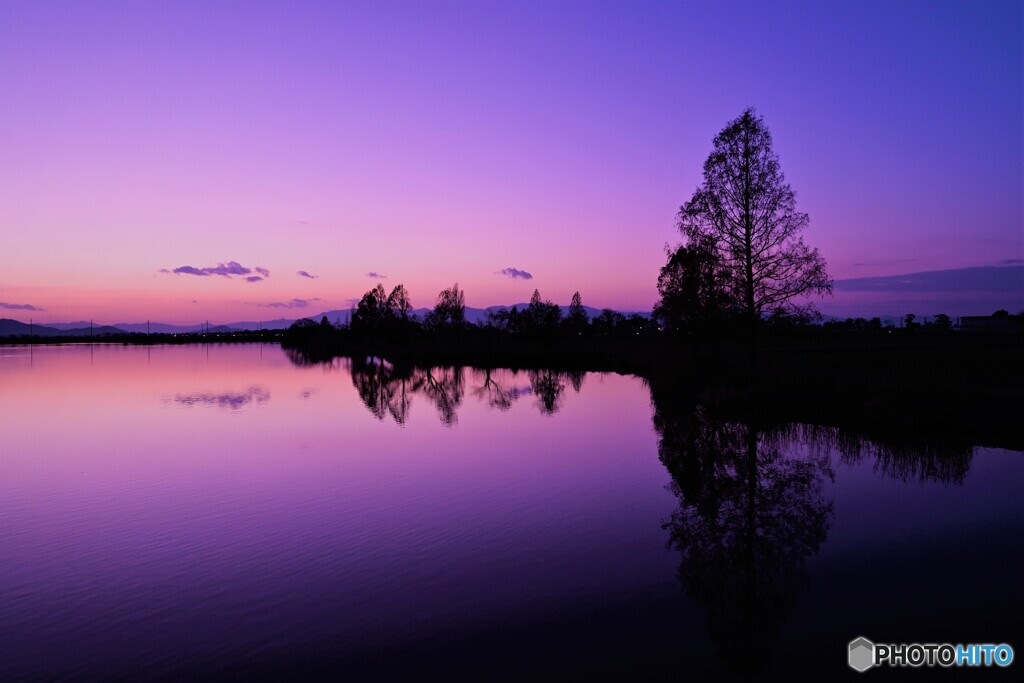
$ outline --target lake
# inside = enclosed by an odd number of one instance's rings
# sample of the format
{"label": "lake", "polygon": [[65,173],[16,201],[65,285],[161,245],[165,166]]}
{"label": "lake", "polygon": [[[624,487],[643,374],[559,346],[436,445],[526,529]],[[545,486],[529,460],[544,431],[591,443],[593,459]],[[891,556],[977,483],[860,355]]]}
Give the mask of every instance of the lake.
{"label": "lake", "polygon": [[1021,652],[1024,454],[999,447],[913,437],[884,442],[835,427],[743,422],[635,377],[593,373],[395,367],[373,358],[311,364],[272,345],[0,347],[0,680],[367,678],[561,679],[785,679],[812,671],[823,680],[847,674],[846,643],[861,635],[877,642],[1008,642]]}

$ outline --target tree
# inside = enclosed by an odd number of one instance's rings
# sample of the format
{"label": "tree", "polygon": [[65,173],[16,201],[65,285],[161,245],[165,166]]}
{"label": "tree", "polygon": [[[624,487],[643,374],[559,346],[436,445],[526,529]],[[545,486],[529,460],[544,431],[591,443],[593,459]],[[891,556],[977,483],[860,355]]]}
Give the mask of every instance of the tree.
{"label": "tree", "polygon": [[703,183],[678,213],[678,227],[693,248],[700,248],[701,240],[710,239],[724,268],[731,276],[721,281],[725,294],[740,303],[752,334],[761,315],[779,308],[798,308],[794,300],[804,295],[832,293],[832,283],[826,272],[825,261],[818,252],[805,244],[801,234],[808,224],[808,215],[797,211],[795,195],[780,169],[778,158],[773,149],[771,135],[762,118],[750,107],[714,137],[712,152],[703,166]]}
{"label": "tree", "polygon": [[587,313],[582,304],[580,293],[578,291],[573,294],[567,317],[564,322],[567,328],[573,333],[580,335],[587,327],[589,322]]}
{"label": "tree", "polygon": [[410,319],[410,314],[412,307],[410,299],[407,291],[403,284],[398,284],[389,295],[386,302],[386,308],[388,316],[405,323]]}
{"label": "tree", "polygon": [[613,336],[616,332],[620,331],[625,322],[625,316],[611,309],[605,308],[592,322],[592,327],[596,333],[602,336]]}
{"label": "tree", "polygon": [[460,290],[456,282],[452,287],[444,290],[439,294],[435,307],[427,316],[427,327],[435,330],[446,329],[460,330],[464,326],[465,320],[465,309],[464,292]]}
{"label": "tree", "polygon": [[377,284],[374,288],[366,292],[359,302],[353,315],[351,325],[354,332],[376,332],[387,315],[387,296],[382,284]]}
{"label": "tree", "polygon": [[548,336],[553,335],[561,317],[561,309],[551,301],[542,300],[539,290],[535,289],[528,306],[524,313],[528,330],[534,334]]}
{"label": "tree", "polygon": [[932,326],[941,331],[948,331],[952,329],[952,322],[950,318],[947,314],[941,313],[936,315]]}
{"label": "tree", "polygon": [[722,321],[739,310],[739,302],[732,297],[729,283],[732,274],[723,264],[714,240],[709,235],[695,235],[687,245],[681,245],[674,250],[667,248],[668,260],[661,270],[658,281],[659,300],[654,308],[653,315],[666,330],[672,332],[695,332],[710,333],[719,327]]}

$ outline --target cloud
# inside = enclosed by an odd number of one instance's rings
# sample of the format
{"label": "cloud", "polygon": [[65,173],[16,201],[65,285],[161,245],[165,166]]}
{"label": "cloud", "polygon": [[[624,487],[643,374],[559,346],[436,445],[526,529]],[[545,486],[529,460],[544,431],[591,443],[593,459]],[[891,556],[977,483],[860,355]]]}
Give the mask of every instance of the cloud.
{"label": "cloud", "polygon": [[881,277],[859,278],[835,281],[836,292],[988,292],[1019,293],[1024,292],[1024,266],[1011,266],[1007,267],[979,267],[931,271]]}
{"label": "cloud", "polygon": [[[190,266],[181,266],[170,271],[176,274],[189,274],[199,276],[207,276],[211,274],[204,269],[200,269]],[[164,268],[162,272],[168,272]]]}
{"label": "cloud", "polygon": [[996,265],[1005,266],[1024,265],[1024,259],[1011,258],[998,261]]}
{"label": "cloud", "polygon": [[[188,265],[178,267],[171,270],[164,268],[160,269],[160,273],[171,273],[179,275],[184,274],[205,277],[212,275],[216,275],[228,278],[235,275],[248,276],[253,272],[253,269],[246,267],[235,261],[230,261],[226,263],[219,263],[215,266],[199,268]],[[254,269],[264,277],[269,276],[269,270],[258,266]]]}
{"label": "cloud", "polygon": [[263,280],[265,278],[258,276],[249,276],[244,279],[248,282],[259,282]]}
{"label": "cloud", "polygon": [[16,304],[4,302],[0,302],[0,309],[15,310],[38,311],[45,311],[45,309],[29,304]]}
{"label": "cloud", "polygon": [[231,261],[226,264],[221,263],[214,267],[210,267],[203,269],[209,273],[227,277],[233,275],[248,275],[253,271],[235,261]]}
{"label": "cloud", "polygon": [[388,277],[386,275],[371,271],[366,274],[366,277],[373,279],[384,279]]}
{"label": "cloud", "polygon": [[318,279],[319,276],[310,273],[304,270],[300,270],[296,272],[299,276],[310,279]]}
{"label": "cloud", "polygon": [[915,263],[920,262],[920,259],[907,258],[905,259],[886,259],[864,262],[856,262],[851,265],[857,267],[870,267],[887,266],[906,263]]}
{"label": "cloud", "polygon": [[304,299],[295,298],[286,302],[275,302],[267,304],[263,304],[265,307],[294,309],[299,308],[306,308],[311,302],[320,301],[322,300],[318,298]]}
{"label": "cloud", "polygon": [[198,300],[193,299],[191,302],[193,304],[197,304],[199,303]]}
{"label": "cloud", "polygon": [[533,275],[529,272],[512,267],[507,267],[498,272],[498,273],[506,276],[512,279],[521,279],[528,280],[533,279]]}

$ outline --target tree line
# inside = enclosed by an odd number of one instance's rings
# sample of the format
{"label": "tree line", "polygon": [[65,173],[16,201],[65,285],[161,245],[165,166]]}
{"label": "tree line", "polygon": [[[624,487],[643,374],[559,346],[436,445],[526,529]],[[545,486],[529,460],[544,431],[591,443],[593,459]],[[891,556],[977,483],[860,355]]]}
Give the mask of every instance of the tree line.
{"label": "tree line", "polygon": [[584,307],[580,293],[575,292],[564,316],[561,307],[550,300],[542,298],[539,290],[535,290],[528,304],[521,311],[518,306],[489,311],[486,320],[474,324],[467,321],[465,311],[465,293],[456,283],[438,294],[434,307],[420,319],[413,311],[408,290],[403,284],[396,285],[389,294],[380,283],[365,293],[353,308],[349,321],[332,325],[325,316],[319,323],[306,319],[296,321],[288,330],[293,335],[311,335],[324,334],[331,330],[343,331],[354,337],[399,340],[426,335],[466,336],[480,334],[539,339],[553,339],[557,337],[621,337],[651,334],[657,331],[657,323],[639,314],[625,315],[607,308],[592,318]]}

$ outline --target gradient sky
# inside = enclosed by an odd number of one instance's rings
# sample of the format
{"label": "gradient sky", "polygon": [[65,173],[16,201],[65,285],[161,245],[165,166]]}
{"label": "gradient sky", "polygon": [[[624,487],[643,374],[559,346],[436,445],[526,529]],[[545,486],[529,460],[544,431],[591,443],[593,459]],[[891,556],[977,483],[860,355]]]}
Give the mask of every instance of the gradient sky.
{"label": "gradient sky", "polygon": [[[438,290],[458,280],[473,307],[524,301],[534,289],[563,304],[577,288],[588,305],[649,311],[665,243],[678,241],[673,215],[695,189],[714,134],[747,106],[756,106],[773,133],[783,169],[812,221],[805,238],[822,250],[836,279],[1024,262],[1024,5],[1018,2],[441,3],[5,2],[0,9],[0,303],[37,307],[0,310],[0,316],[44,322],[69,320],[194,322],[268,319],[343,307],[377,281],[408,286],[416,306],[431,306]],[[265,279],[165,273],[178,267],[209,268],[232,262],[271,271]],[[509,267],[529,272],[531,280],[500,274]]]}

